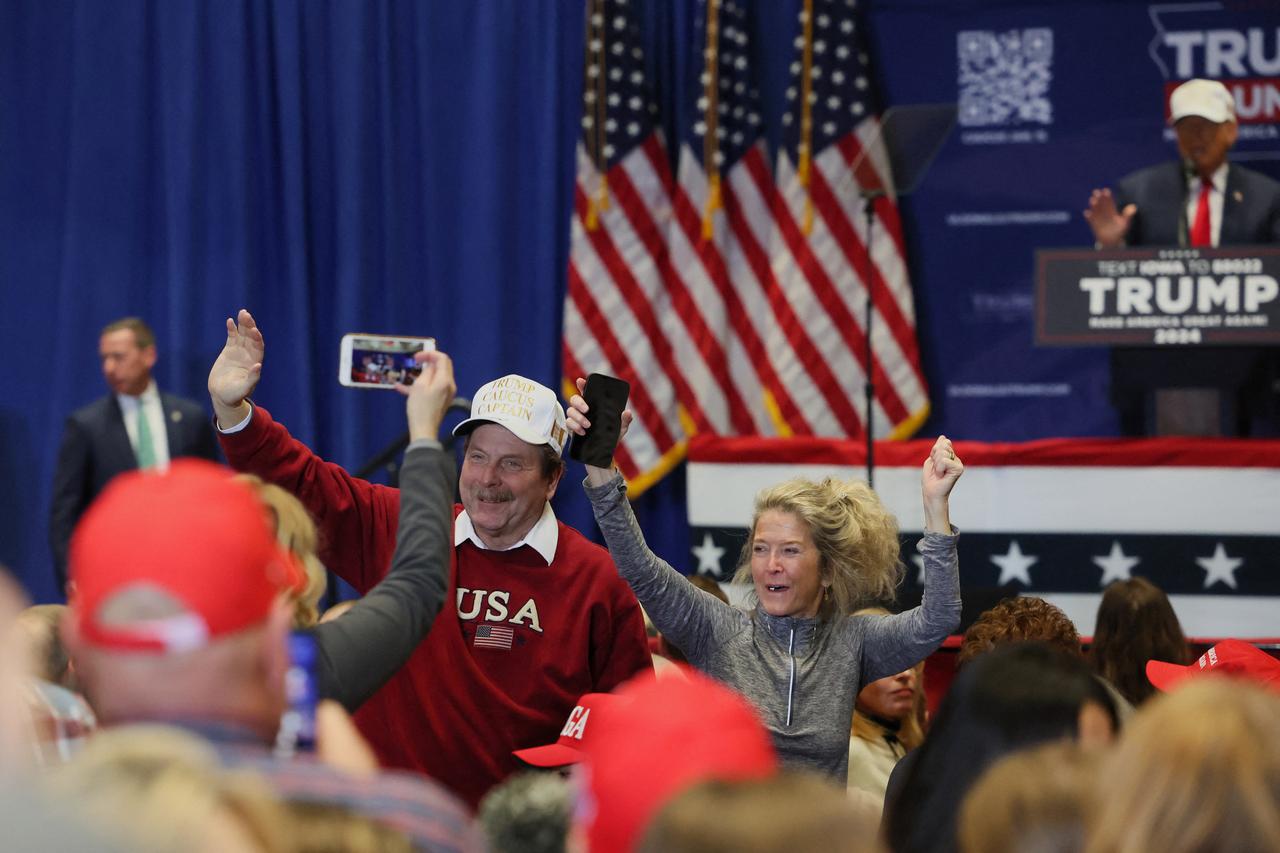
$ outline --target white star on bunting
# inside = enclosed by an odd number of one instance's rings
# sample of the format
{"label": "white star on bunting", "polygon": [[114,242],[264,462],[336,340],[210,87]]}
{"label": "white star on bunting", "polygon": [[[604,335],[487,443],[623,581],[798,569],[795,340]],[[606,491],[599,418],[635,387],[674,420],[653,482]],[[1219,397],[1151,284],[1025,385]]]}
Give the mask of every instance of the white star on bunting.
{"label": "white star on bunting", "polygon": [[721,559],[725,552],[725,549],[716,545],[710,533],[706,533],[700,546],[690,549],[699,562],[696,574],[708,574],[714,577],[719,577],[721,570]]}
{"label": "white star on bunting", "polygon": [[1104,571],[1100,580],[1100,587],[1106,587],[1111,581],[1122,581],[1131,579],[1131,570],[1139,562],[1139,558],[1125,555],[1118,541],[1113,541],[1109,554],[1105,556],[1093,556],[1092,561]]}
{"label": "white star on bunting", "polygon": [[1001,568],[1000,575],[996,586],[1003,586],[1015,579],[1029,588],[1032,583],[1029,573],[1030,566],[1038,562],[1038,557],[1024,554],[1016,540],[1012,540],[1008,552],[1004,555],[994,555],[990,557],[991,561]]}
{"label": "white star on bunting", "polygon": [[1212,557],[1196,558],[1196,562],[1206,573],[1203,587],[1207,589],[1219,580],[1232,589],[1238,588],[1234,573],[1243,562],[1243,558],[1228,558],[1223,544],[1219,541]]}

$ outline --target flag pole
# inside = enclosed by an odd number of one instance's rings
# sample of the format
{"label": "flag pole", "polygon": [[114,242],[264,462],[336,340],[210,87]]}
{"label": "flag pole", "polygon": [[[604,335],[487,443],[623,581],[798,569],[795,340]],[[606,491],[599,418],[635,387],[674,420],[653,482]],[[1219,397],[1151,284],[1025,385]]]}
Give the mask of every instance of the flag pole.
{"label": "flag pole", "polygon": [[721,191],[721,177],[716,157],[718,150],[718,36],[719,0],[708,0],[706,33],[704,98],[706,106],[704,114],[704,171],[708,181],[707,196],[702,224],[702,240],[711,240],[714,235],[713,214],[723,206]]}
{"label": "flag pole", "polygon": [[607,28],[604,23],[603,0],[593,0],[587,28],[586,54],[594,59],[594,63],[588,61],[587,68],[595,67],[597,74],[594,84],[594,126],[592,159],[597,168],[599,180],[596,190],[589,198],[585,227],[589,232],[598,229],[600,211],[607,210],[609,205],[608,190],[608,164],[604,152],[607,139],[606,129],[607,113],[606,102],[605,35]]}
{"label": "flag pole", "polygon": [[874,221],[875,201],[883,193],[879,189],[864,193],[864,211],[867,230],[865,244],[868,274],[866,284],[867,301],[865,313],[865,351],[866,371],[865,394],[866,414],[865,425],[867,485],[874,490],[874,448],[873,411],[875,394],[872,335],[873,312],[876,271],[872,251]]}
{"label": "flag pole", "polygon": [[812,134],[812,96],[813,0],[805,0],[803,27],[800,138],[798,148],[798,181],[805,193],[805,204],[801,226],[801,231],[806,237],[812,233],[814,214],[811,186]]}

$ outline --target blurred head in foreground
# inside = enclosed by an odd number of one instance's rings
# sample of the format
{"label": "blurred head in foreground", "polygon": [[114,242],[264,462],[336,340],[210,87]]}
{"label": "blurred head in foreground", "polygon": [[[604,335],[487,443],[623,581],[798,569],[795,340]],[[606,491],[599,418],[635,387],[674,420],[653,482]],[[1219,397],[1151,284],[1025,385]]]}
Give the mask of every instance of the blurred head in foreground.
{"label": "blurred head in foreground", "polygon": [[1015,643],[995,648],[966,664],[958,673],[899,792],[886,805],[885,829],[890,846],[895,850],[931,849],[939,836],[954,838],[961,801],[982,772],[998,759],[1018,749],[1065,738],[1078,740],[1088,745],[1110,743],[1116,727],[1115,709],[1107,692],[1080,657],[1041,643]]}
{"label": "blurred head in foreground", "polygon": [[568,832],[571,801],[569,781],[557,773],[541,771],[526,771],[515,774],[490,791],[481,802],[477,817],[492,853],[558,853],[564,851]]}
{"label": "blurred head in foreground", "polygon": [[732,781],[714,780],[698,784],[673,799],[656,815],[637,850],[641,853],[713,853],[730,850],[740,853],[873,853],[882,849],[878,841],[875,815],[860,808],[826,778],[790,770],[766,779]]}
{"label": "blurred head in foreground", "polygon": [[1040,746],[1012,753],[993,764],[979,779],[964,799],[959,820],[959,848],[962,853],[1075,853],[1083,848],[1089,807],[1104,753],[1096,749],[1086,749],[1075,741],[1054,741]]}
{"label": "blurred head in foreground", "polygon": [[75,802],[79,812],[111,836],[144,851],[194,850],[209,853],[288,850],[289,815],[264,782],[249,772],[224,770],[212,748],[196,737],[164,726],[139,725],[98,732],[76,760],[51,774],[51,788],[58,797]]}
{"label": "blurred head in foreground", "polygon": [[1261,687],[1221,676],[1199,679],[1166,695],[1153,698],[1133,719],[1114,753],[1105,761],[1097,783],[1097,811],[1087,850],[1093,853],[1121,853],[1125,851],[1158,851],[1162,853],[1257,853],[1280,850],[1280,696]]}
{"label": "blurred head in foreground", "polygon": [[778,768],[772,741],[753,707],[735,691],[694,672],[687,679],[637,679],[616,691],[626,700],[597,722],[591,739],[583,744],[584,761],[579,765],[580,780],[579,800],[574,815],[574,832],[590,851],[631,851],[655,813],[675,795],[697,783],[711,779],[734,780],[770,777]]}
{"label": "blurred head in foreground", "polygon": [[283,592],[292,576],[292,560],[277,544],[262,505],[246,485],[232,480],[226,468],[194,460],[178,460],[165,473],[135,472],[120,476],[106,489],[81,520],[71,543],[70,573],[75,589],[63,627],[64,638],[90,700],[102,722],[179,717],[196,720],[232,720],[269,740],[274,734],[285,703],[284,676],[288,662],[286,640],[293,612]]}

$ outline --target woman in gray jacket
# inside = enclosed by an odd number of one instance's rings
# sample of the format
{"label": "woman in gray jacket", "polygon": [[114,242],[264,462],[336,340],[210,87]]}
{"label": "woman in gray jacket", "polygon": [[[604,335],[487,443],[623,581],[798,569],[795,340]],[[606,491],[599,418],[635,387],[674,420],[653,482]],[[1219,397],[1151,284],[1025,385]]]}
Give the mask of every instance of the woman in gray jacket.
{"label": "woman in gray jacket", "polygon": [[[757,498],[743,563],[735,579],[753,583],[755,603],[750,611],[736,609],[698,589],[648,548],[626,500],[625,485],[617,470],[587,466],[586,491],[614,561],[659,631],[685,652],[690,664],[740,691],[757,706],[783,761],[823,773],[843,787],[847,778],[848,733],[854,703],[862,684],[905,670],[932,652],[959,625],[960,603],[955,529],[949,523],[948,496],[964,469],[949,440],[939,436],[922,468],[925,532],[918,549],[924,559],[925,591],[921,606],[894,616],[846,616],[873,598],[891,596],[901,574],[896,522],[870,488],[860,482],[791,480],[762,492]],[[590,424],[586,401],[574,394],[568,412],[568,427],[580,436]],[[623,413],[624,434],[631,414]]]}

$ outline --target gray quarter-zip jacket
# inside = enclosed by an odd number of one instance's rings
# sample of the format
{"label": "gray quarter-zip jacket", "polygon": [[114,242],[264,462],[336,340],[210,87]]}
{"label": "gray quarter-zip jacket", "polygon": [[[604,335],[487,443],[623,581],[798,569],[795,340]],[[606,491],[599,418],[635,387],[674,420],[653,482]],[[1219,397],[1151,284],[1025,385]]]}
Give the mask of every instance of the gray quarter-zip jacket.
{"label": "gray quarter-zip jacket", "polygon": [[863,684],[906,670],[932,652],[959,624],[961,606],[955,534],[925,533],[919,545],[925,568],[925,590],[921,606],[894,616],[840,616],[830,619],[769,616],[758,605],[750,612],[731,607],[693,585],[647,547],[626,497],[624,481],[617,474],[610,484],[585,488],[613,560],[657,628],[686,655],[691,665],[740,691],[758,708],[783,762],[822,773],[844,787],[847,778],[848,744],[853,706]]}

